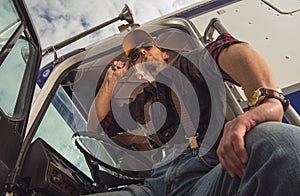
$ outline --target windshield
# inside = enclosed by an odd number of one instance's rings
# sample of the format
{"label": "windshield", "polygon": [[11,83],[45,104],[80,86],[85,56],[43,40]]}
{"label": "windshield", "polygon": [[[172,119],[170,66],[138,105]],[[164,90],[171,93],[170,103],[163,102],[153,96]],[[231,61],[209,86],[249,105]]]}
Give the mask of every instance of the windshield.
{"label": "windshield", "polygon": [[80,114],[64,90],[60,85],[54,97],[52,102],[49,107],[35,135],[34,140],[38,138],[42,138],[48,143],[57,151],[78,168],[88,176],[91,177],[87,166],[83,156],[73,144],[71,140],[72,136],[79,126],[84,127],[86,126],[86,122]]}
{"label": "windshield", "polygon": [[[141,161],[132,156],[126,151],[121,150],[113,145],[101,129],[97,130],[93,128],[87,127],[88,118],[92,103],[100,83],[104,76],[107,66],[112,64],[113,60],[127,60],[122,50],[121,44],[123,33],[112,37],[90,48],[87,54],[78,67],[72,70],[63,78],[41,123],[34,138],[42,138],[82,171],[89,176],[91,175],[84,159],[83,154],[75,147],[74,142],[80,143],[80,147],[97,159],[102,161],[112,167],[119,168],[125,162],[130,163],[135,162],[134,170],[145,170],[144,165],[148,164],[148,158]],[[180,29],[161,26],[149,26],[153,34],[160,46],[166,49],[179,49],[187,51],[199,47],[190,35]],[[128,102],[127,92],[131,91],[143,81],[133,76],[127,77],[126,86],[122,85],[118,89],[118,95],[114,98],[118,105]],[[41,75],[49,75],[49,70],[43,68]],[[176,42],[179,38],[182,42]],[[65,66],[62,64],[56,66]]]}

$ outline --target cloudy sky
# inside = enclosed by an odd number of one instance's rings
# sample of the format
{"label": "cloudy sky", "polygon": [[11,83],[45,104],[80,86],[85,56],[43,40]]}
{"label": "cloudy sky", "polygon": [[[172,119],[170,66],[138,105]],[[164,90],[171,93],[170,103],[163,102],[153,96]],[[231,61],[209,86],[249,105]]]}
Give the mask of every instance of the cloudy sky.
{"label": "cloudy sky", "polygon": [[[150,0],[152,1],[144,0],[63,0],[56,0],[52,1],[46,0],[26,0],[28,7],[34,23],[37,29],[40,39],[43,48],[53,45],[95,26],[118,16],[126,3],[130,8],[134,16],[135,22],[141,24],[163,15],[200,1],[201,0]],[[57,54],[66,52],[64,51],[69,51],[77,47],[85,45],[107,37],[117,32],[118,32],[117,27],[125,22],[117,22],[112,25],[103,28],[87,38],[78,41],[73,45],[62,50]]]}

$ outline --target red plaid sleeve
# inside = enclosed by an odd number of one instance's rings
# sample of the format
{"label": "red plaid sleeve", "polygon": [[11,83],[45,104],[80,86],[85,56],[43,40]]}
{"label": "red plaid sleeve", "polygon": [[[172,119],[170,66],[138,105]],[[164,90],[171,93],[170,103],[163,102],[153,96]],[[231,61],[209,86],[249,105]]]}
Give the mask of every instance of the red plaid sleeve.
{"label": "red plaid sleeve", "polygon": [[[109,137],[113,137],[117,135],[121,132],[125,132],[125,130],[120,127],[118,123],[117,123],[112,111],[110,111],[100,123],[101,126],[103,130]],[[138,123],[143,124],[145,123],[144,116],[144,111],[140,109],[144,109],[144,105],[141,105],[141,103],[140,103],[136,101],[130,103],[131,108],[130,106],[131,111],[131,115],[135,118]],[[128,125],[127,129],[132,130],[137,129],[138,127],[134,125]],[[123,108],[127,107],[129,106],[123,106]],[[121,112],[122,113],[121,109],[119,112]]]}
{"label": "red plaid sleeve", "polygon": [[112,137],[116,136],[118,132],[124,132],[124,130],[119,126],[118,125],[115,120],[111,111],[110,111],[104,119],[100,122],[101,126],[102,127],[104,132],[110,137]]}
{"label": "red plaid sleeve", "polygon": [[216,62],[220,69],[222,74],[223,79],[231,82],[235,84],[239,85],[236,81],[231,78],[219,65],[218,59],[220,54],[222,50],[234,44],[240,43],[244,43],[243,42],[236,39],[229,34],[227,33],[221,33],[215,41],[206,46],[206,48],[210,53]]}
{"label": "red plaid sleeve", "polygon": [[[100,123],[101,126],[103,130],[109,137],[113,137],[117,135],[117,134],[121,132],[125,132],[125,130],[120,127],[116,121],[113,115],[112,111],[110,111]],[[144,117],[142,111],[136,111],[138,112],[134,112],[134,114],[133,114],[136,119],[138,123],[143,124],[145,123]],[[139,127],[128,127],[129,129],[131,128],[132,130],[137,128]]]}

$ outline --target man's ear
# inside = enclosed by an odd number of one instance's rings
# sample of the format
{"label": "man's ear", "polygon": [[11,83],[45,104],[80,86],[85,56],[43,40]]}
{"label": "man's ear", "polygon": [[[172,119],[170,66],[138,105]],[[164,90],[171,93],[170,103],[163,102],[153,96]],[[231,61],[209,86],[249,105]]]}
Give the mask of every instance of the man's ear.
{"label": "man's ear", "polygon": [[164,60],[168,60],[170,56],[169,55],[167,52],[163,52],[163,58]]}

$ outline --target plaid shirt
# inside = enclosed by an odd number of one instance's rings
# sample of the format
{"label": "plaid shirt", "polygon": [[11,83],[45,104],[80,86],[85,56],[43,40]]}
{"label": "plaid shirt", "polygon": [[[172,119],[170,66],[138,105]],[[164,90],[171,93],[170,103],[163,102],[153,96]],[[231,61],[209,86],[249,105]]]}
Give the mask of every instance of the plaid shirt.
{"label": "plaid shirt", "polygon": [[[143,93],[139,94],[129,105],[130,114],[134,120],[140,124],[145,124],[145,116],[144,105],[147,103],[153,103],[158,101],[164,105],[167,111],[166,121],[163,125],[157,132],[158,135],[162,142],[167,142],[173,136],[177,129],[179,124],[180,120],[179,116],[173,103],[170,99],[171,94],[170,90],[167,86],[157,83],[157,88],[155,88],[153,84],[149,83],[145,87]],[[218,66],[218,59],[219,55],[223,49],[233,44],[240,43],[242,42],[237,40],[227,33],[223,33],[213,42],[206,46],[206,48],[209,52]],[[110,111],[104,119],[104,120],[100,123],[103,129],[108,135],[110,137],[116,136],[118,132],[122,132],[126,131],[119,126],[114,117],[112,112]],[[201,106],[205,111],[208,115],[201,119],[197,130],[203,130],[207,128],[210,116],[210,97],[203,100],[199,101]],[[180,58],[178,64],[172,65],[178,68],[182,73],[191,75],[189,68],[186,66],[182,66],[182,64],[189,64],[188,60]],[[221,71],[223,79],[237,84],[230,76],[219,67]],[[208,91],[206,86],[202,84],[202,86],[195,84],[195,88],[199,89],[200,88],[199,92],[203,93],[204,91]],[[129,130],[132,130],[138,128],[136,124],[136,127],[125,127]],[[203,114],[202,109],[200,114]],[[194,78],[188,78],[192,80]],[[196,83],[201,83],[199,82],[193,82]],[[156,89],[159,88],[159,91]]]}

